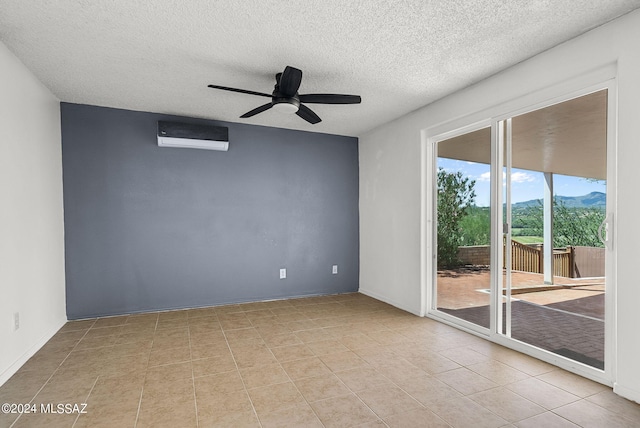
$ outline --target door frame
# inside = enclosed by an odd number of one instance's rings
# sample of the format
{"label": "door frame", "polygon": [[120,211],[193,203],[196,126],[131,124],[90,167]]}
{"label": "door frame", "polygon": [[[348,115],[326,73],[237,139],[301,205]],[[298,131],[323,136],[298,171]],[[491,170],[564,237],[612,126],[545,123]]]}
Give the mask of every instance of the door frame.
{"label": "door frame", "polygon": [[[421,266],[422,314],[477,335],[504,346],[532,356],[595,381],[612,386],[616,378],[616,265],[617,231],[615,227],[617,176],[617,103],[616,65],[611,64],[564,82],[478,112],[422,130],[422,167]],[[492,241],[491,284],[491,324],[488,330],[439,311],[435,307],[436,280],[437,269],[435,265],[436,225],[435,212],[437,193],[437,184],[435,179],[437,158],[436,143],[478,129],[491,126],[492,142],[492,177],[501,177],[504,142],[497,144],[504,135],[498,128],[500,124],[512,117],[595,92],[607,88],[607,195],[606,216],[610,219],[608,225],[608,237],[609,245],[606,250],[605,283],[605,369],[601,370],[504,336],[496,330],[501,321],[498,306],[501,302],[501,294],[496,291],[502,287],[502,275],[496,274],[502,271],[502,246],[494,243],[503,236],[503,223],[496,212],[502,205],[502,180],[493,180],[491,202]]]}

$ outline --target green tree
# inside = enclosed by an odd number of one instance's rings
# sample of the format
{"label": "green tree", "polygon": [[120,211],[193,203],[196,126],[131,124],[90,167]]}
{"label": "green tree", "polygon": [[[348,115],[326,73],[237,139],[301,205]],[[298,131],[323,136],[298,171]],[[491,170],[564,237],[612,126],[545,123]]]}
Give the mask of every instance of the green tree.
{"label": "green tree", "polygon": [[[567,207],[563,201],[554,196],[553,205],[553,246],[556,248],[561,248],[569,246],[579,246],[600,247],[604,246],[598,237],[598,229],[605,217],[604,209],[600,208],[575,208]],[[523,220],[524,225],[530,232],[534,236],[543,236],[543,205],[540,201],[538,205],[530,207],[526,210],[526,215]]]}
{"label": "green tree", "polygon": [[437,200],[437,243],[438,267],[448,268],[458,266],[460,262],[458,256],[458,247],[462,244],[463,233],[460,221],[468,214],[469,209],[475,201],[475,181],[466,177],[460,172],[449,172],[439,167],[437,177],[438,195]]}
{"label": "green tree", "polygon": [[490,207],[479,207],[474,205],[469,207],[467,214],[462,219],[460,223],[463,235],[461,245],[469,246],[480,245],[489,245],[490,241],[490,229],[491,225],[490,220]]}

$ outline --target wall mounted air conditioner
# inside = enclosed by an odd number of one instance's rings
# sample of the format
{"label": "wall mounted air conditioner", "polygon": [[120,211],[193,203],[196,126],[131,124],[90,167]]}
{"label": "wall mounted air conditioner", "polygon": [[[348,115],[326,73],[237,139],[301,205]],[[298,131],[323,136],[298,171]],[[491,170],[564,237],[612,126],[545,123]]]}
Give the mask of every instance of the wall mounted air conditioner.
{"label": "wall mounted air conditioner", "polygon": [[228,128],[224,127],[201,125],[164,121],[158,121],[158,129],[157,136],[158,146],[163,147],[186,148],[227,151],[229,146],[228,137]]}

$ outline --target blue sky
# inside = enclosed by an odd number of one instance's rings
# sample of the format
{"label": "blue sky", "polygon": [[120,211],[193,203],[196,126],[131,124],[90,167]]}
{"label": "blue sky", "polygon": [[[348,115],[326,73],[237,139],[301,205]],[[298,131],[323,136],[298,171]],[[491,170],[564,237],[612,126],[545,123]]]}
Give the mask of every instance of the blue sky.
{"label": "blue sky", "polygon": [[[489,165],[465,161],[442,158],[438,158],[438,166],[452,172],[460,171],[465,175],[476,181],[475,189],[476,193],[476,206],[490,206],[490,169]],[[512,203],[527,201],[542,198],[544,189],[544,173],[512,168]],[[582,196],[594,191],[606,193],[606,186],[604,181],[590,182],[583,178],[560,175],[554,175],[554,194],[562,196]]]}

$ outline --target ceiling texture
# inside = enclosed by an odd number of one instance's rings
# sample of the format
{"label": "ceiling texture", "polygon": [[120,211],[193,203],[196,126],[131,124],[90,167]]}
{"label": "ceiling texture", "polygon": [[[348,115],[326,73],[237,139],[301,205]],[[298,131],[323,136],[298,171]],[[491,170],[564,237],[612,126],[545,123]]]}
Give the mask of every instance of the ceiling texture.
{"label": "ceiling texture", "polygon": [[[353,136],[357,136],[485,78],[639,7],[640,0],[539,0],[517,2],[500,0],[383,0],[376,1],[310,0],[156,0],[140,1],[124,0],[102,1],[80,0],[0,0],[0,39],[61,101]],[[238,116],[266,102],[266,98],[206,88],[212,84],[272,93],[276,74],[289,65],[304,71],[299,93],[339,93],[361,95],[362,105],[309,105],[324,121],[312,126],[298,117],[271,110],[245,120]]]}

